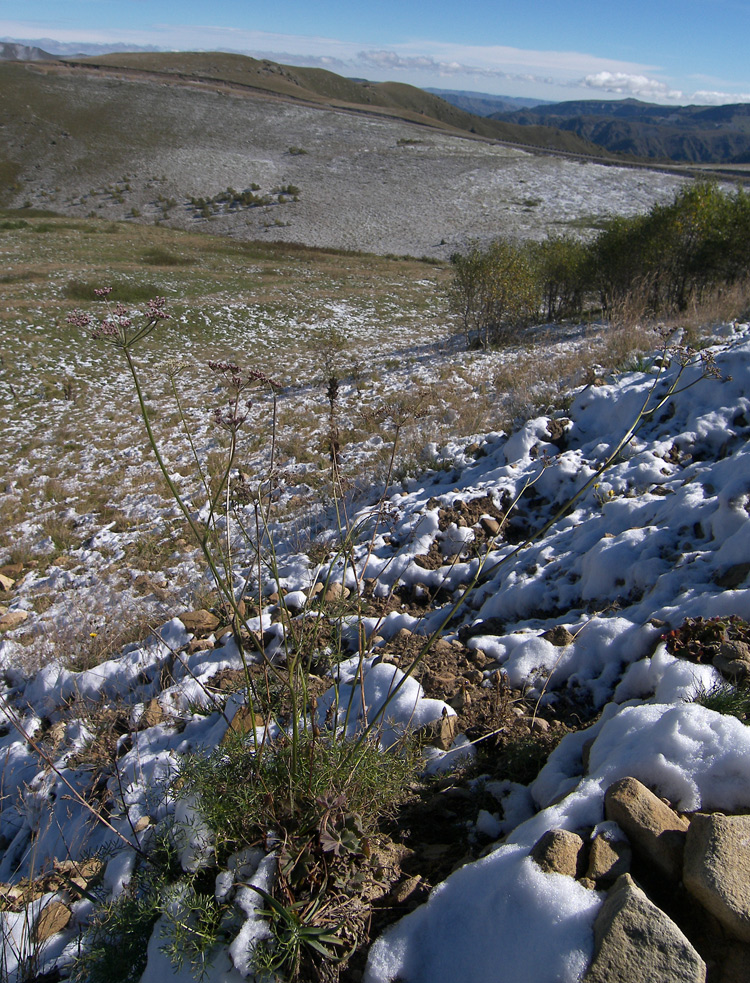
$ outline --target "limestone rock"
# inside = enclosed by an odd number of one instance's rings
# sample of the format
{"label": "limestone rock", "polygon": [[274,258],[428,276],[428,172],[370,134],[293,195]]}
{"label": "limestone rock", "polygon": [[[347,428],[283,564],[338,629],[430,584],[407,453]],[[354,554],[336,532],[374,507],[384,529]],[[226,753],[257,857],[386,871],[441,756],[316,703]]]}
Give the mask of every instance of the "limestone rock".
{"label": "limestone rock", "polygon": [[502,528],[501,523],[496,519],[490,516],[481,516],[480,521],[481,527],[488,536],[494,537],[498,536]]}
{"label": "limestone rock", "polygon": [[265,720],[248,706],[241,706],[236,711],[227,730],[220,743],[225,744],[240,735],[252,734],[256,728],[265,726]]}
{"label": "limestone rock", "polygon": [[620,780],[608,788],[605,797],[605,814],[607,819],[617,822],[630,841],[634,852],[650,863],[664,876],[676,882],[681,878],[684,847],[688,823],[645,786],[634,778],[629,777]]}
{"label": "limestone rock", "polygon": [[595,837],[591,844],[588,867],[586,873],[586,878],[604,883],[613,883],[621,875],[629,872],[632,852],[629,844],[623,840],[612,840],[601,834]]}
{"label": "limestone rock", "polygon": [[328,603],[339,601],[348,598],[350,594],[350,590],[338,582],[331,582],[328,586],[323,596],[324,601]]}
{"label": "limestone rock", "polygon": [[746,580],[750,571],[750,562],[743,562],[731,566],[715,579],[716,584],[724,589],[734,589],[742,585]]}
{"label": "limestone rock", "polygon": [[747,983],[750,978],[750,946],[742,943],[725,940],[724,951],[724,957],[721,963],[721,970],[720,983]]}
{"label": "limestone rock", "polygon": [[704,983],[706,976],[706,965],[676,924],[662,911],[653,904],[628,874],[624,874],[616,882],[599,912],[594,925],[594,957],[582,983],[664,983]]}
{"label": "limestone rock", "polygon": [[541,637],[557,647],[566,647],[574,642],[575,637],[565,626],[559,625],[544,632]]}
{"label": "limestone rock", "polygon": [[138,720],[137,726],[139,730],[144,730],[157,725],[163,722],[165,717],[163,709],[157,698],[152,698],[145,706],[143,712]]}
{"label": "limestone rock", "polygon": [[5,591],[10,591],[15,583],[14,579],[4,575],[5,574],[0,574],[0,590]]}
{"label": "limestone rock", "polygon": [[585,864],[584,849],[584,841],[578,834],[562,829],[554,829],[546,832],[537,842],[532,849],[530,855],[545,873],[557,873],[566,875],[574,878],[580,875]]}
{"label": "limestone rock", "polygon": [[716,917],[729,934],[743,942],[750,942],[750,815],[729,816],[718,814],[697,814],[692,817],[687,835],[683,879],[686,888],[709,911]]}
{"label": "limestone rock", "polygon": [[712,660],[713,666],[726,677],[732,680],[744,680],[750,673],[750,647],[747,643],[740,641],[729,641],[722,644]]}
{"label": "limestone rock", "polygon": [[454,714],[449,715],[445,709],[441,718],[425,725],[418,730],[419,735],[428,743],[446,751],[450,749],[458,732],[458,717]]}
{"label": "limestone rock", "polygon": [[199,609],[197,610],[185,612],[179,616],[187,631],[196,634],[200,633],[209,634],[215,630],[219,625],[220,621],[218,617],[205,609]]}
{"label": "limestone rock", "polygon": [[0,631],[7,631],[15,629],[25,622],[29,616],[27,611],[21,610],[12,610],[0,616]]}

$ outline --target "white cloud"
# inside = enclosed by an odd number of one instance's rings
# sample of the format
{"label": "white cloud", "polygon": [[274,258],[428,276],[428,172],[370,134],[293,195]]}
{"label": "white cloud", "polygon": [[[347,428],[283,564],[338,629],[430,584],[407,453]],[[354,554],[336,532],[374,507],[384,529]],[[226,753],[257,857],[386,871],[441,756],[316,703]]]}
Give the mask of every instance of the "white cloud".
{"label": "white cloud", "polygon": [[750,102],[750,93],[730,93],[715,91],[704,91],[694,92],[689,101],[701,105],[722,105],[732,103],[743,103]]}
{"label": "white cloud", "polygon": [[445,77],[462,75],[485,79],[490,78],[553,84],[553,80],[526,73],[509,72],[499,68],[492,68],[466,64],[456,60],[446,60],[440,61],[426,55],[406,55],[384,49],[359,52],[353,63],[365,68],[370,67],[379,71],[421,73]]}
{"label": "white cloud", "polygon": [[750,93],[730,93],[721,91],[701,90],[691,93],[672,88],[663,82],[643,75],[602,71],[585,77],[569,85],[642,99],[646,101],[667,102],[684,105],[690,104],[701,105],[721,105],[729,103],[737,103],[750,102]]}
{"label": "white cloud", "polygon": [[597,73],[588,75],[572,84],[577,86],[649,100],[667,100],[677,102],[685,98],[683,92],[672,88],[663,82],[643,75],[620,72],[602,71]]}

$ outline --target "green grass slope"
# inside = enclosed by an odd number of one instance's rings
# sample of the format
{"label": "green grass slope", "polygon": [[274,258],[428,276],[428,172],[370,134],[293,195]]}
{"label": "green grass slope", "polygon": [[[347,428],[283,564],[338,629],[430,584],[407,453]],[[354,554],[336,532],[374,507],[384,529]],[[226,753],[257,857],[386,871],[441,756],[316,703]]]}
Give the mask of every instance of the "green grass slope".
{"label": "green grass slope", "polygon": [[414,86],[395,82],[377,83],[348,79],[324,69],[289,66],[236,54],[217,52],[183,52],[161,53],[140,52],[111,54],[67,61],[73,65],[112,71],[121,70],[172,77],[183,82],[190,81],[246,87],[263,93],[348,109],[363,107],[414,122],[466,132],[481,137],[588,156],[609,157],[608,152],[575,134],[546,126],[527,127],[474,116],[456,107],[439,97]]}

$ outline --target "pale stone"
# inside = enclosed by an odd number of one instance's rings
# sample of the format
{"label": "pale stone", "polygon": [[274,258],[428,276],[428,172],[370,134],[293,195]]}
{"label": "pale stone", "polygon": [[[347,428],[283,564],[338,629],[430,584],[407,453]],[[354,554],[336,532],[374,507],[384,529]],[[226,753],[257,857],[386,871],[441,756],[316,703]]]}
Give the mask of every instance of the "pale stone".
{"label": "pale stone", "polygon": [[28,612],[23,610],[12,610],[0,616],[0,631],[7,631],[15,629],[25,622],[28,618]]}
{"label": "pale stone", "polygon": [[212,632],[219,626],[220,622],[218,617],[205,609],[200,609],[192,611],[184,612],[179,617],[187,631],[194,633],[200,632],[208,634]]}
{"label": "pale stone", "polygon": [[607,819],[615,821],[627,836],[635,853],[647,860],[660,873],[671,880],[679,881],[681,875],[685,838],[689,824],[644,785],[631,777],[622,779],[610,786],[605,795],[605,814]]}
{"label": "pale stone", "polygon": [[0,588],[4,591],[10,591],[15,583],[15,580],[0,573]]}
{"label": "pale stone", "polygon": [[750,942],[750,815],[727,816],[717,813],[711,815],[697,814],[692,817],[687,835],[683,876],[684,887],[716,917],[729,934],[743,942]]}
{"label": "pale stone", "polygon": [[632,852],[629,844],[622,840],[611,841],[604,835],[597,835],[592,842],[589,857],[589,861],[586,876],[592,880],[606,882],[613,882],[621,875],[629,872]]}
{"label": "pale stone", "polygon": [[458,732],[458,717],[454,714],[450,715],[445,711],[440,719],[427,724],[418,729],[418,733],[426,742],[446,751],[450,749]]}
{"label": "pale stone", "polygon": [[678,927],[666,914],[653,904],[628,874],[623,874],[617,881],[609,893],[597,916],[594,926],[594,957],[582,983],[681,983],[705,983],[707,966]]}
{"label": "pale stone", "polygon": [[350,590],[338,582],[332,582],[325,591],[323,600],[329,603],[348,598],[350,595]]}
{"label": "pale stone", "polygon": [[225,744],[238,735],[246,735],[254,732],[256,728],[264,726],[265,722],[263,718],[255,713],[249,706],[241,706],[236,711],[227,730],[220,743]]}
{"label": "pale stone", "polygon": [[480,519],[480,523],[485,533],[495,538],[501,531],[502,527],[499,521],[489,516],[482,516]]}
{"label": "pale stone", "polygon": [[530,855],[545,873],[558,873],[574,878],[580,874],[584,863],[584,841],[578,834],[562,829],[553,829],[546,832],[532,848]]}

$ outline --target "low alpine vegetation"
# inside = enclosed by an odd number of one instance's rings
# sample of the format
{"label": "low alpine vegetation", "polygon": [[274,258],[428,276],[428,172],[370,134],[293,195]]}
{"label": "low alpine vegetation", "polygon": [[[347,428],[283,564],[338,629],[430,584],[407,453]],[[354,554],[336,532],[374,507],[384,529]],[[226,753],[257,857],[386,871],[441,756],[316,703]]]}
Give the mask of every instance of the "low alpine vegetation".
{"label": "low alpine vegetation", "polygon": [[687,310],[736,285],[746,286],[750,277],[750,196],[741,188],[731,194],[713,184],[696,182],[680,191],[669,205],[656,205],[645,215],[612,218],[590,243],[571,237],[550,237],[540,243],[520,243],[499,239],[484,249],[475,244],[466,252],[451,257],[454,274],[448,293],[451,309],[459,318],[469,343],[485,348],[511,340],[522,327],[543,316],[550,320],[582,316],[588,310],[599,311],[612,320],[624,309],[636,310],[650,319],[684,314]]}

